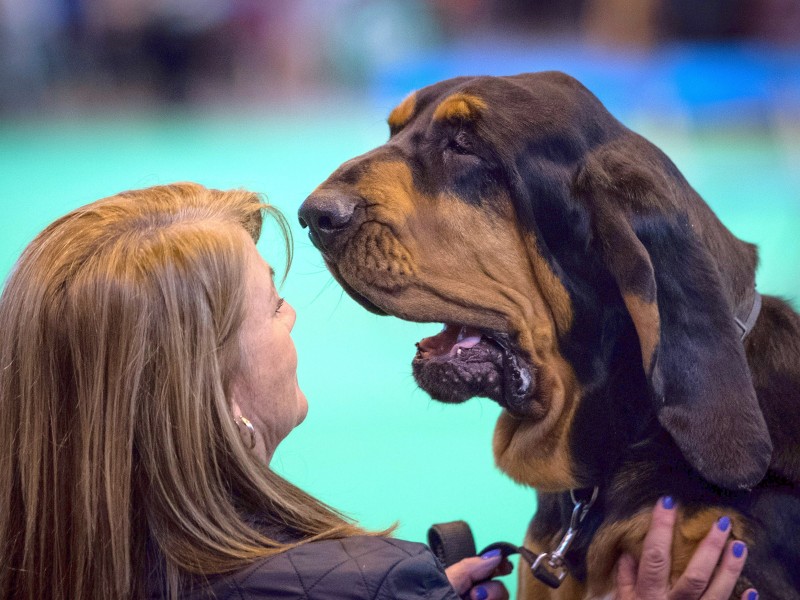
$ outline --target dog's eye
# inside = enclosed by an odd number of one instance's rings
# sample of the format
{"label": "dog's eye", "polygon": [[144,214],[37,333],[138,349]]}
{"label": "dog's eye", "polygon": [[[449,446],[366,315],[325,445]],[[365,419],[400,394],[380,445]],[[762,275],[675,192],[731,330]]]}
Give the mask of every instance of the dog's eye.
{"label": "dog's eye", "polygon": [[472,146],[468,137],[464,131],[459,131],[457,135],[450,139],[448,146],[448,149],[459,154],[472,154]]}

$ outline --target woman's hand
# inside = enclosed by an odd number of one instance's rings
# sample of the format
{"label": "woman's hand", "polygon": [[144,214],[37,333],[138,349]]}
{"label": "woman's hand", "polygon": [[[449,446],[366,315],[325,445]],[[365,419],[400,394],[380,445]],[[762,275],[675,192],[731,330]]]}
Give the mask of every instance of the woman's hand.
{"label": "woman's hand", "polygon": [[445,570],[448,579],[453,587],[460,596],[474,600],[507,600],[510,595],[502,582],[488,579],[496,576],[507,575],[512,571],[513,566],[508,560],[503,558],[500,550],[493,550],[481,556],[472,557],[459,561]]}
{"label": "woman's hand", "polygon": [[[651,526],[645,538],[641,559],[638,567],[633,557],[627,554],[623,555],[617,563],[616,593],[614,598],[621,600],[728,600],[744,565],[747,555],[746,545],[740,541],[727,541],[732,527],[728,516],[719,519],[698,546],[685,571],[670,589],[669,581],[671,562],[671,547],[676,515],[673,500],[666,496],[654,508]],[[753,589],[748,589],[741,596],[741,600],[756,600],[759,594]]]}

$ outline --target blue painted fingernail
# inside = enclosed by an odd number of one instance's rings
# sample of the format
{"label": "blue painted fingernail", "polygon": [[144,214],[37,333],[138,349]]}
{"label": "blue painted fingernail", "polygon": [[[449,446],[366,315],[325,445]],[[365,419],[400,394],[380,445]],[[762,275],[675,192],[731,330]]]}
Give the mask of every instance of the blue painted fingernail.
{"label": "blue painted fingernail", "polygon": [[758,592],[756,590],[752,590],[748,593],[747,600],[758,600],[759,596]]}
{"label": "blue painted fingernail", "polygon": [[487,560],[495,558],[501,555],[501,550],[499,549],[494,549],[492,550],[487,552],[482,555],[481,556],[482,559]]}
{"label": "blue painted fingernail", "polygon": [[674,501],[672,497],[670,496],[666,496],[662,498],[662,504],[663,508],[668,509],[668,510],[673,508],[674,506]]}
{"label": "blue painted fingernail", "polygon": [[722,516],[717,522],[717,527],[722,531],[727,531],[730,525],[730,521],[729,517],[725,516]]}
{"label": "blue painted fingernail", "polygon": [[474,595],[476,600],[486,600],[488,597],[488,593],[484,587],[480,586],[476,588],[475,589],[475,593]]}
{"label": "blue painted fingernail", "polygon": [[745,552],[746,546],[743,542],[737,541],[732,544],[732,551],[733,555],[737,558],[741,558]]}

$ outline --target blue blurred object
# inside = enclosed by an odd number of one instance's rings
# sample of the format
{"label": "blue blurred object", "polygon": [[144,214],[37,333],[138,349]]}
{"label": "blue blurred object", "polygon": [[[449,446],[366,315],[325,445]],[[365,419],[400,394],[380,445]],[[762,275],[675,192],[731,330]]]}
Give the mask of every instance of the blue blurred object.
{"label": "blue blurred object", "polygon": [[385,103],[400,98],[407,93],[436,81],[460,75],[510,75],[529,71],[558,70],[574,76],[595,93],[612,113],[623,119],[643,110],[668,119],[688,117],[692,122],[706,125],[765,124],[779,107],[790,100],[796,106],[800,97],[800,53],[795,49],[786,49],[750,43],[685,43],[663,46],[644,53],[574,44],[516,45],[491,41],[484,44],[454,47],[436,52],[412,62],[397,63],[376,74],[371,91],[377,102]]}

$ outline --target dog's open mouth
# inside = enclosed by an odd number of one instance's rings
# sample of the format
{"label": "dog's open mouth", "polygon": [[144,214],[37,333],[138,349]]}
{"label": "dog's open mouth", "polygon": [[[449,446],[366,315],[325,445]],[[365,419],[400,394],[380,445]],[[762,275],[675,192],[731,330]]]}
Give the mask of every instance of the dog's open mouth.
{"label": "dog's open mouth", "polygon": [[[417,384],[434,399],[446,403],[460,403],[474,397],[485,397],[495,401],[511,413],[521,417],[539,418],[546,414],[546,408],[537,390],[536,369],[527,356],[514,342],[509,334],[486,330],[447,321],[439,334],[423,339],[417,343],[417,352],[412,362],[412,371]],[[424,319],[416,319],[413,314],[397,314],[401,311],[386,308],[382,303],[378,304],[355,290],[339,272],[334,262],[325,259],[330,271],[349,295],[370,312],[381,315],[393,315],[405,320],[424,322]]]}
{"label": "dog's open mouth", "polygon": [[437,400],[450,403],[459,403],[473,397],[486,397],[492,399],[511,412],[520,415],[530,413],[535,389],[535,369],[514,346],[506,335],[446,322],[440,334],[421,340],[417,345],[418,351],[412,363],[413,374],[419,386]]}

